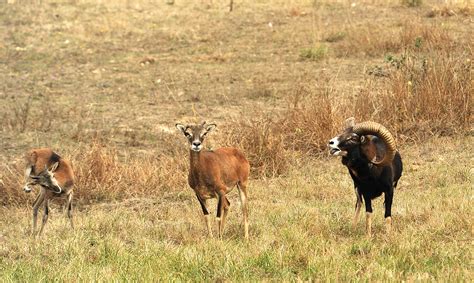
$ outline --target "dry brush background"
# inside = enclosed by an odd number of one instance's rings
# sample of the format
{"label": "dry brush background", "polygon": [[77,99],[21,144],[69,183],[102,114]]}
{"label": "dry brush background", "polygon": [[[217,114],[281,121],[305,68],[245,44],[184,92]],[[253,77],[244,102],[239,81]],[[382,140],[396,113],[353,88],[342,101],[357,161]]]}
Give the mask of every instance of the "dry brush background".
{"label": "dry brush background", "polygon": [[[40,5],[17,0],[15,4],[0,4],[0,59],[0,80],[1,153],[0,158],[0,272],[3,280],[80,279],[171,279],[196,280],[309,279],[313,278],[377,280],[424,279],[453,280],[472,278],[472,207],[473,142],[472,49],[473,9],[470,2],[402,1],[270,1],[234,1],[234,12],[228,13],[227,1],[176,1],[172,6],[163,1],[44,1]],[[395,233],[385,237],[379,215],[375,239],[365,240],[361,226],[356,229],[349,227],[354,198],[349,177],[337,160],[327,157],[326,142],[340,130],[344,118],[380,121],[395,134],[407,167],[394,201]],[[218,123],[218,131],[209,137],[207,147],[236,146],[244,150],[252,165],[251,201],[251,243],[242,242],[238,199],[233,197],[229,226],[224,240],[206,240],[198,204],[186,183],[189,156],[184,140],[174,128],[176,122],[199,122],[204,120]],[[47,145],[72,161],[76,174],[76,214],[80,227],[72,233],[60,218],[60,205],[55,208],[44,239],[29,241],[29,208],[34,196],[22,193],[23,154],[29,148]],[[55,274],[54,264],[64,264],[62,271]],[[381,200],[375,214],[381,213]]]}

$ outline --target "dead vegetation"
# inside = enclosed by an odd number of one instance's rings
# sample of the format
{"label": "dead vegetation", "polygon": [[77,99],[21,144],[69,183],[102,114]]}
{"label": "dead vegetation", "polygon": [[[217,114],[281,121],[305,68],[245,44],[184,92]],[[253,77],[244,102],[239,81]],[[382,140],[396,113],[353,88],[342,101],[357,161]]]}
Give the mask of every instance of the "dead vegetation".
{"label": "dead vegetation", "polygon": [[[407,52],[387,57],[386,68],[388,76],[383,78],[371,77],[354,100],[340,99],[329,81],[321,82],[300,83],[289,97],[286,107],[277,115],[255,114],[250,119],[237,121],[225,126],[217,139],[217,144],[237,146],[245,152],[251,164],[253,178],[278,176],[287,173],[295,153],[316,156],[325,152],[328,138],[338,131],[342,122],[346,117],[355,116],[357,120],[374,120],[384,124],[399,137],[399,144],[420,141],[432,136],[461,135],[470,133],[472,124],[472,63],[470,49],[454,51],[450,48],[440,51],[436,49],[426,53]],[[170,135],[158,142],[165,150],[156,155],[131,156],[98,140],[75,152],[71,157],[77,177],[77,195],[80,200],[90,202],[150,195],[157,196],[167,191],[179,190],[186,187],[187,149],[178,142],[174,143],[166,139],[180,140],[178,136]],[[18,162],[15,166],[2,165],[1,185],[5,193],[0,197],[3,204],[19,203],[29,198],[19,191],[22,169]]]}
{"label": "dead vegetation", "polygon": [[472,130],[473,117],[472,109],[473,105],[472,72],[471,49],[452,53],[450,49],[422,55],[410,52],[388,58],[391,70],[389,78],[382,78],[380,82],[371,81],[359,95],[356,102],[356,112],[362,119],[372,119],[383,121],[391,127],[392,131],[415,141],[420,141],[430,136],[467,134]]}
{"label": "dead vegetation", "polygon": [[[183,190],[187,184],[187,159],[178,157],[184,153],[178,147],[173,155],[162,154],[155,156],[151,155],[130,157],[127,153],[123,154],[116,148],[107,146],[99,141],[94,141],[89,145],[71,152],[63,151],[59,153],[72,162],[75,175],[75,194],[81,203],[92,203],[105,201],[125,199],[138,196],[151,196],[158,197],[165,192]],[[23,160],[19,159],[12,164],[1,164],[0,187],[3,191],[0,201],[3,205],[13,205],[31,201],[30,195],[26,194],[21,190],[23,183]]]}
{"label": "dead vegetation", "polygon": [[[24,0],[15,5],[0,4],[0,187],[0,281],[104,281],[108,280],[165,281],[466,281],[472,278],[471,257],[472,171],[469,167],[472,149],[472,10],[451,4],[431,10],[433,1],[368,0],[352,1],[236,1],[230,14],[227,1],[165,1],[87,0],[67,1],[45,0],[31,6]],[[353,208],[352,184],[339,159],[327,157],[326,142],[340,130],[341,122],[349,116],[380,122],[395,134],[407,168],[396,194],[393,236],[384,237],[382,219],[375,219],[375,238],[364,239],[362,224],[352,229],[349,224]],[[239,218],[230,216],[224,241],[204,239],[202,225],[195,217],[201,211],[187,182],[189,148],[174,126],[175,122],[196,123],[205,120],[219,126],[208,138],[204,147],[234,146],[243,149],[251,164],[250,197],[250,243],[242,244]],[[32,147],[50,147],[72,162],[76,175],[77,229],[70,232],[57,211],[59,202],[52,203],[53,217],[46,238],[33,241],[29,236],[30,206],[36,194],[23,193],[23,152]],[[234,191],[229,197],[233,209],[237,209],[238,194]],[[379,199],[376,210],[384,206]]]}
{"label": "dead vegetation", "polygon": [[[212,147],[228,145],[240,147],[250,159],[253,178],[266,178],[284,175],[292,168],[296,156],[320,156],[326,152],[326,140],[339,130],[342,120],[353,115],[358,121],[370,119],[383,123],[397,136],[400,146],[432,136],[472,134],[472,44],[459,30],[433,20],[410,16],[405,19],[393,18],[389,24],[345,22],[328,27],[320,42],[316,42],[315,31],[307,28],[322,23],[316,15],[343,10],[343,14],[364,12],[340,5],[287,7],[267,13],[263,6],[257,6],[264,19],[246,19],[245,4],[236,10],[217,26],[210,20],[216,11],[187,5],[181,13],[170,5],[158,10],[142,11],[84,4],[82,15],[72,4],[53,4],[40,8],[43,14],[27,17],[34,12],[31,7],[20,13],[19,6],[9,6],[3,16],[10,32],[6,35],[6,62],[10,75],[2,71],[5,87],[1,95],[3,146],[10,149],[0,166],[1,204],[16,204],[29,200],[20,190],[22,177],[21,153],[29,147],[48,145],[72,161],[76,172],[79,201],[90,202],[149,195],[160,196],[163,192],[186,189],[187,151],[172,127],[177,120],[213,120],[220,126]],[[51,28],[56,31],[51,48],[30,35],[36,32],[47,38]],[[105,18],[97,22],[82,19],[72,26],[71,20],[103,12]],[[156,15],[185,13],[190,24]],[[48,48],[61,50],[56,61],[47,56]],[[225,62],[205,59],[213,56],[225,57]],[[375,63],[378,72],[363,72]],[[200,13],[206,20],[189,17],[192,13]],[[42,30],[38,22],[45,22],[47,29]],[[123,21],[128,16],[136,25]],[[286,44],[290,35],[295,44]],[[9,13],[22,15],[17,18],[10,17]],[[315,75],[314,68],[324,70]],[[139,47],[129,42],[132,37]],[[141,31],[141,23],[149,32]],[[223,31],[236,30],[232,35]]]}
{"label": "dead vegetation", "polygon": [[454,46],[454,42],[452,36],[438,23],[425,23],[414,21],[416,22],[409,22],[399,23],[397,28],[397,26],[390,28],[376,24],[372,24],[361,26],[351,26],[345,31],[338,32],[345,37],[334,40],[334,32],[329,34],[326,40],[331,40],[335,42],[334,47],[337,56],[358,56],[362,55],[369,56],[382,56],[388,53],[397,53],[409,50],[418,52],[436,49],[444,49],[448,46]]}
{"label": "dead vegetation", "polygon": [[275,177],[286,173],[290,164],[288,154],[285,149],[285,142],[280,125],[268,117],[258,117],[248,121],[240,121],[230,128],[225,143],[229,145],[233,145],[241,148],[246,155],[251,166],[251,175],[253,178],[257,177]]}
{"label": "dead vegetation", "polygon": [[441,6],[435,6],[433,7],[426,13],[426,17],[432,18],[435,17],[444,17],[461,16],[465,17],[472,16],[472,8],[468,5],[457,6],[449,5],[443,5]]}

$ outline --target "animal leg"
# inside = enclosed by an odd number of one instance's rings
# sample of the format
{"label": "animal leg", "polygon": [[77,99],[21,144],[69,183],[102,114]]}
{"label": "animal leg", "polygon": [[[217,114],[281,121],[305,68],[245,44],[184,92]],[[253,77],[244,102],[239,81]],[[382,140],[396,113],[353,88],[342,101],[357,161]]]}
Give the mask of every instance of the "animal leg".
{"label": "animal leg", "polygon": [[33,204],[33,212],[32,231],[32,235],[34,236],[36,233],[37,221],[37,217],[39,208],[43,202],[45,197],[45,195],[42,188],[36,199]]}
{"label": "animal leg", "polygon": [[208,204],[206,199],[203,199],[196,195],[203,211],[205,221],[208,232],[209,237],[213,237],[212,229],[211,224],[211,218],[210,220],[211,215],[209,213],[208,208]]}
{"label": "animal leg", "polygon": [[25,169],[25,175],[24,173],[25,181],[25,186],[23,188],[24,191],[27,192],[31,192],[32,190],[30,186],[31,185],[34,183],[28,181],[31,173],[32,172],[32,168],[33,167],[29,166]]}
{"label": "animal leg", "polygon": [[362,198],[359,192],[358,191],[357,187],[355,187],[356,200],[355,213],[353,221],[353,227],[357,227],[356,226],[359,221],[360,217],[360,212],[362,204]]}
{"label": "animal leg", "polygon": [[223,233],[226,220],[227,215],[230,207],[230,203],[226,196],[224,196],[224,201],[223,199],[224,204],[223,213],[221,219],[221,238]]}
{"label": "animal leg", "polygon": [[371,230],[372,222],[372,212],[373,212],[372,208],[371,201],[370,197],[368,197],[364,196],[364,200],[366,208],[366,233],[368,237],[371,237],[372,235],[372,228]]}
{"label": "animal leg", "polygon": [[244,183],[239,183],[238,186],[239,195],[241,203],[243,217],[244,225],[244,231],[245,239],[247,239],[248,241],[249,235],[249,227],[248,218],[247,199],[247,185]]}
{"label": "animal leg", "polygon": [[72,210],[72,206],[73,192],[70,192],[68,196],[66,206],[67,212],[67,216],[68,218],[72,229],[74,229],[73,217]]}
{"label": "animal leg", "polygon": [[230,204],[225,195],[224,191],[220,191],[218,194],[218,203],[217,212],[218,230],[218,234],[219,238],[222,238],[223,233],[225,224],[225,220],[227,215]]}
{"label": "animal leg", "polygon": [[43,230],[48,220],[49,212],[49,200],[47,197],[44,201],[44,211],[43,215],[42,224],[39,233],[39,235],[42,235]]}
{"label": "animal leg", "polygon": [[386,225],[385,223],[386,228],[386,232],[389,233],[391,232],[392,224],[391,214],[391,210],[393,199],[393,189],[392,189],[385,193],[385,203],[384,201],[385,207],[385,217]]}
{"label": "animal leg", "polygon": [[372,212],[366,212],[366,233],[368,238],[369,236],[369,239],[372,235],[372,228],[371,230],[372,222]]}

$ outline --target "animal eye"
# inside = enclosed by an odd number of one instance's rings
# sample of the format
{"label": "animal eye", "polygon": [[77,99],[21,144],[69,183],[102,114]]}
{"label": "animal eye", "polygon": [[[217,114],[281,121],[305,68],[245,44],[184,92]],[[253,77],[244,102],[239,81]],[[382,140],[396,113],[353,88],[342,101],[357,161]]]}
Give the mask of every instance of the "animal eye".
{"label": "animal eye", "polygon": [[192,135],[187,132],[186,132],[183,134],[187,137],[192,137],[190,136]]}
{"label": "animal eye", "polygon": [[347,141],[352,140],[356,140],[360,137],[356,134],[353,134],[347,138]]}

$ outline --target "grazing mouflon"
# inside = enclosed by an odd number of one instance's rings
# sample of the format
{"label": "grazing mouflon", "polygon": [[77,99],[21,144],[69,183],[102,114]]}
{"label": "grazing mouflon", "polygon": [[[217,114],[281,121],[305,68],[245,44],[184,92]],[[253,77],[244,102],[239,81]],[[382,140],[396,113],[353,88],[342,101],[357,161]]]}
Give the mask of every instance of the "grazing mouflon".
{"label": "grazing mouflon", "polygon": [[67,198],[66,206],[67,212],[71,227],[74,228],[72,216],[72,205],[74,181],[74,174],[70,163],[49,148],[31,149],[26,155],[25,183],[24,191],[28,193],[32,191],[31,186],[40,185],[40,191],[33,204],[33,223],[32,234],[35,235],[36,231],[38,210],[42,204],[44,207],[44,211],[42,223],[39,233],[41,235],[48,219],[49,213],[49,201],[54,198],[63,197]]}

